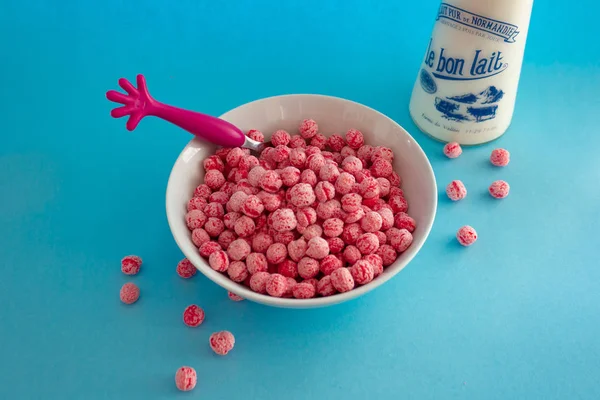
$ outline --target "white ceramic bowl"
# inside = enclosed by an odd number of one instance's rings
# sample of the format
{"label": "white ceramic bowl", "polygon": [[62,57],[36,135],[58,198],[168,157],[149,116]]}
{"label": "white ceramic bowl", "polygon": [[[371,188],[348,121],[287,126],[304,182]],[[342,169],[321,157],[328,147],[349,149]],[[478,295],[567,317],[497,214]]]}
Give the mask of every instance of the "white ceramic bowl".
{"label": "white ceramic bowl", "polygon": [[256,293],[213,270],[198,253],[185,222],[186,206],[196,187],[202,182],[203,176],[202,160],[215,151],[215,145],[196,139],[191,140],[181,153],[171,172],[166,193],[166,208],[169,225],[177,244],[188,259],[207,277],[225,289],[253,301],[272,306],[295,308],[317,307],[336,304],[358,297],[380,286],[402,270],[418,252],[427,238],[434,220],[437,204],[437,190],[433,170],[426,156],[418,144],[402,127],[386,116],[366,106],[340,98],[317,95],[286,95],[262,99],[242,105],[220,116],[243,130],[258,129],[269,139],[270,134],[279,128],[296,134],[300,122],[306,118],[311,118],[318,122],[320,133],[327,136],[333,133],[344,133],[353,127],[363,132],[367,144],[391,147],[395,155],[394,168],[403,179],[402,187],[409,204],[409,212],[417,224],[412,245],[381,275],[368,284],[342,294],[303,300],[272,297]]}

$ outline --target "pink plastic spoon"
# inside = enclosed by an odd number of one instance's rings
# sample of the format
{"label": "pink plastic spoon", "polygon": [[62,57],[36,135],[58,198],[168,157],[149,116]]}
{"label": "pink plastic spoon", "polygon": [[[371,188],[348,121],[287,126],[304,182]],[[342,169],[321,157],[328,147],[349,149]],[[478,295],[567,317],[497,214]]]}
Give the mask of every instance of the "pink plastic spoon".
{"label": "pink plastic spoon", "polygon": [[106,94],[107,99],[124,105],[111,111],[111,117],[119,118],[130,115],[125,127],[132,132],[144,116],[155,116],[176,125],[202,139],[224,147],[244,147],[259,152],[263,149],[263,144],[247,137],[239,128],[228,122],[212,116],[171,106],[157,101],[150,96],[144,76],[140,74],[137,78],[137,89],[126,78],[120,78],[118,82],[120,87],[127,92],[127,95],[114,90],[109,90]]}

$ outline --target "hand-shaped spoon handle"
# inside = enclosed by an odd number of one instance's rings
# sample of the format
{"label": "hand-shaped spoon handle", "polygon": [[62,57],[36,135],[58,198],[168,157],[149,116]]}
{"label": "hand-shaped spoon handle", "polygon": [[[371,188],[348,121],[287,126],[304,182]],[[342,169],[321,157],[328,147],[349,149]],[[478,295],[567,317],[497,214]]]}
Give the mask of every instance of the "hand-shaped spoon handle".
{"label": "hand-shaped spoon handle", "polygon": [[137,75],[137,89],[127,79],[119,78],[119,85],[129,94],[127,95],[111,90],[106,93],[107,99],[125,105],[111,110],[111,116],[118,118],[128,115],[130,116],[126,126],[128,130],[133,131],[144,116],[155,116],[172,123],[203,139],[224,147],[239,147],[243,145],[246,139],[244,133],[234,125],[221,119],[204,114],[175,107],[158,102],[150,96],[143,75]]}

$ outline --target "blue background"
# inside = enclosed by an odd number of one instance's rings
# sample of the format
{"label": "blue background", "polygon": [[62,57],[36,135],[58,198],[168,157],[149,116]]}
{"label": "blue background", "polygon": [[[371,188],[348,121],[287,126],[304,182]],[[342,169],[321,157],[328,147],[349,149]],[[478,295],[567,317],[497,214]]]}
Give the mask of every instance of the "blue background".
{"label": "blue background", "polygon": [[[600,219],[600,170],[598,120],[600,81],[600,47],[595,26],[600,7],[597,2],[539,1],[535,2],[514,121],[508,133],[494,144],[466,149],[462,157],[451,162],[442,155],[440,145],[417,131],[407,112],[411,89],[428,42],[438,2],[364,1],[228,1],[10,1],[0,3],[0,366],[0,399],[160,399],[181,397],[211,399],[600,399],[600,283],[598,223]],[[111,120],[105,94],[123,76],[131,79],[143,72],[156,99],[216,115],[256,98],[287,93],[322,93],[348,98],[378,109],[409,129],[430,157],[441,189],[452,179],[462,179],[470,190],[466,200],[453,205],[441,195],[438,216],[428,241],[409,267],[383,287],[356,301],[327,309],[292,311],[230,301],[223,290],[200,275],[186,282],[173,271],[182,256],[171,236],[163,207],[169,170],[190,135],[157,120],[145,119],[135,133],[125,131],[124,120]],[[141,287],[143,297],[132,307],[121,305],[117,292],[128,278],[120,272],[119,259],[129,253],[144,257],[143,272],[130,279]],[[206,343],[211,331],[229,329],[236,335],[237,347],[225,359],[213,355]],[[187,394],[176,391],[173,375],[180,365],[193,365],[200,376],[196,390]],[[199,329],[186,328],[180,320],[183,309],[194,302],[205,308],[208,317]],[[454,244],[453,234],[463,223],[475,226],[481,238],[467,250]],[[499,145],[512,151],[512,162],[506,169],[493,169],[486,160],[491,150]],[[512,185],[511,196],[495,202],[485,193],[490,181],[503,178]]]}

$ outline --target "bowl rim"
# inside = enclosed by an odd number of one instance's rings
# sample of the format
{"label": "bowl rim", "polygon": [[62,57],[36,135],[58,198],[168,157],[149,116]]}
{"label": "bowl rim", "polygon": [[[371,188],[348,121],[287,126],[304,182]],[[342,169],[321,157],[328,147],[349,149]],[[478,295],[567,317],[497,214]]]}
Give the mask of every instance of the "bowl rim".
{"label": "bowl rim", "polygon": [[[430,177],[433,194],[433,210],[425,226],[420,225],[424,230],[420,240],[409,247],[410,253],[403,261],[403,265],[393,273],[380,275],[376,280],[347,292],[324,297],[316,297],[309,299],[280,298],[254,292],[217,272],[212,270],[205,260],[203,266],[206,271],[190,260],[197,270],[213,282],[230,292],[237,294],[244,298],[260,304],[277,307],[302,309],[328,306],[342,303],[359,297],[381,286],[399,273],[411,262],[421,249],[429,236],[436,217],[438,202],[436,178],[430,160],[419,144],[407,130],[391,118],[375,109],[355,101],[339,97],[319,94],[300,93],[302,94],[292,94],[276,95],[258,99],[242,104],[218,116],[227,121],[227,114],[232,113],[243,107],[249,106],[253,104],[291,97],[322,98],[353,104],[374,113],[387,120],[405,133],[422,157],[426,160],[427,173]],[[177,217],[170,212],[169,201],[169,192],[174,179],[174,169],[181,158],[196,138],[194,137],[186,145],[179,154],[174,163],[169,176],[165,195],[167,220],[171,233],[178,247],[185,257],[189,259],[176,234],[171,220]]]}

